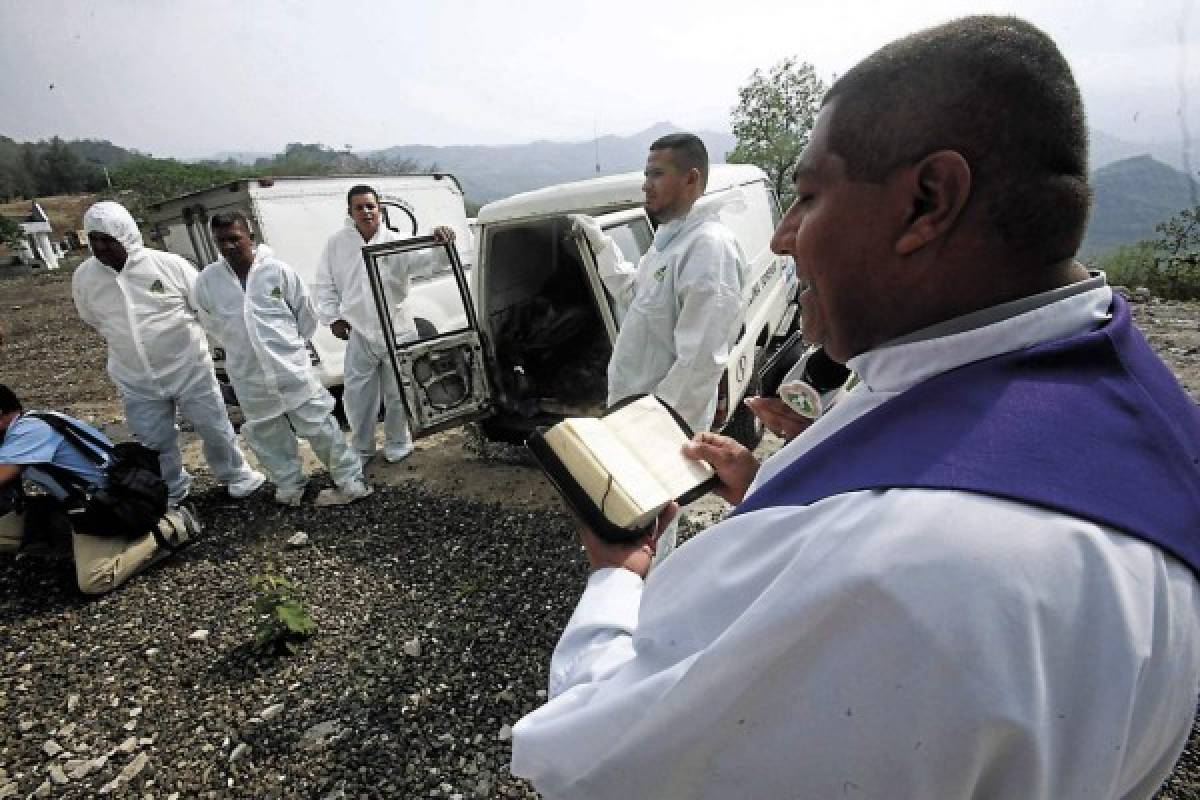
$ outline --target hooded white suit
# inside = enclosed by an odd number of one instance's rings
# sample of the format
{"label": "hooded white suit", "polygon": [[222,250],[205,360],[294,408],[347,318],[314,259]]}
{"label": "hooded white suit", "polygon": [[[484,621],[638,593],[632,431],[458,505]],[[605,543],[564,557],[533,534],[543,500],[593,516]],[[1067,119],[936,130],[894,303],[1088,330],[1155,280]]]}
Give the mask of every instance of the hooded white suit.
{"label": "hooded white suit", "polygon": [[102,334],[108,346],[107,370],[122,397],[129,427],[142,443],[158,451],[163,475],[168,484],[171,504],[176,505],[187,495],[192,479],[183,466],[177,441],[176,412],[182,415],[201,437],[207,462],[217,481],[234,484],[253,480],[256,473],[246,464],[225,410],[205,339],[189,297],[198,271],[182,257],[145,247],[136,223],[124,206],[108,201],[95,204],[84,214],[84,230],[112,236],[127,250],[127,261],[119,272],[91,256],[76,269],[72,283],[74,302],[82,320]]}

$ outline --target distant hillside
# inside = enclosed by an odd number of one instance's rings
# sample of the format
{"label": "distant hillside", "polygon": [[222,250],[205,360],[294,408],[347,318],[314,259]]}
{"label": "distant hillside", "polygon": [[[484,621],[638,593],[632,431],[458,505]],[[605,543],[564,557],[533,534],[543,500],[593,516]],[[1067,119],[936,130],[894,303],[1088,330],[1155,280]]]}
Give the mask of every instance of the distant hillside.
{"label": "distant hillside", "polygon": [[1114,137],[1096,129],[1089,129],[1089,165],[1093,172],[1115,162],[1142,155],[1148,155],[1160,162],[1178,170],[1185,170],[1185,164],[1190,167],[1193,174],[1200,168],[1200,138],[1192,139],[1187,147],[1182,140],[1154,142],[1133,142]]}
{"label": "distant hillside", "polygon": [[1155,238],[1155,226],[1195,203],[1200,195],[1200,185],[1186,175],[1146,155],[1141,155],[1116,162],[1095,171],[1091,179],[1095,199],[1091,218],[1080,254],[1086,258],[1097,256],[1119,245]]}
{"label": "distant hillside", "polygon": [[[436,164],[439,170],[454,174],[461,182],[470,201],[483,203],[524,191],[574,180],[642,169],[650,143],[662,135],[680,130],[677,126],[664,122],[628,137],[604,136],[596,140],[568,142],[538,141],[512,146],[444,146],[404,145],[369,153],[370,158],[409,159],[422,164]],[[734,148],[735,140],[731,134],[709,131],[698,131],[714,162],[723,162],[727,153]]]}

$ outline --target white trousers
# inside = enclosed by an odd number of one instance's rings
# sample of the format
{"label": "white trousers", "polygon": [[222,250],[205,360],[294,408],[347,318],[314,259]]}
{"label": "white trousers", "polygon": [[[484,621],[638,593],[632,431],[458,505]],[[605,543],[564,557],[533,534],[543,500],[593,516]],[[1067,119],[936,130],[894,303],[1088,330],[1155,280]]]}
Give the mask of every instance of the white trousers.
{"label": "white trousers", "polygon": [[375,454],[375,431],[381,400],[384,408],[385,449],[406,449],[411,443],[406,409],[384,344],[374,344],[356,331],[352,331],[345,350],[343,407],[351,429],[351,441],[355,450],[364,461]]}
{"label": "white trousers", "polygon": [[194,381],[178,398],[151,397],[119,385],[128,426],[141,443],[158,451],[162,475],[168,487],[170,505],[176,506],[187,496],[192,480],[185,468],[178,442],[177,413],[189,422],[201,440],[206,461],[216,481],[227,484],[247,478],[252,471],[237,444],[235,432],[229,420],[215,376],[209,370],[205,376]]}
{"label": "white trousers", "polygon": [[297,436],[308,441],[317,457],[328,469],[334,482],[339,488],[362,477],[361,461],[347,443],[332,412],[336,401],[323,388],[320,393],[300,406],[281,415],[258,420],[247,420],[242,427],[244,437],[277,487],[286,490],[302,489],[307,483],[298,449]]}

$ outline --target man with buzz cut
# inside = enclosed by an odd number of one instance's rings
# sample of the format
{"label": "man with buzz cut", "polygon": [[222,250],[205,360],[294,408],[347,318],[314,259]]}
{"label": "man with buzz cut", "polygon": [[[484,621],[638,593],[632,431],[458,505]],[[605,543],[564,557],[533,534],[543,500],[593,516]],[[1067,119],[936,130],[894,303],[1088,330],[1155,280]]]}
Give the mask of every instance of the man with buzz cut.
{"label": "man with buzz cut", "polygon": [[[375,455],[375,433],[381,402],[384,410],[384,458],[391,463],[402,461],[413,449],[403,397],[394,375],[361,252],[364,246],[394,241],[405,238],[385,225],[379,195],[373,187],[360,184],[349,189],[346,225],[330,237],[321,255],[314,285],[315,303],[321,323],[327,325],[335,336],[347,342],[343,365],[343,407],[350,427],[352,445],[364,463]],[[383,260],[381,272],[398,336],[408,341],[417,339],[416,323],[405,307],[412,273],[438,257],[437,251],[391,255]],[[448,226],[437,226],[432,233],[439,241],[454,242],[456,232]]]}
{"label": "man with buzz cut", "polygon": [[580,532],[593,571],[550,661],[548,702],[514,725],[512,772],[530,780],[545,800],[728,798],[985,798],[989,800],[1141,800],[1156,796],[1193,730],[1200,668],[1200,412],[1131,321],[1129,303],[1075,260],[1088,215],[1087,129],[1081,96],[1066,60],[1048,35],[1016,17],[976,16],[948,22],[888,44],[843,74],[828,92],[794,173],[796,199],[776,229],[771,249],[793,257],[802,280],[803,335],[860,379],[832,408],[763,463],[729,438],[702,432],[683,452],[713,464],[733,513],[687,542],[650,574],[643,542],[617,546]]}
{"label": "man with buzz cut", "polygon": [[216,481],[226,484],[231,497],[244,498],[262,486],[265,477],[246,463],[227,415],[203,333],[189,297],[198,273],[195,267],[180,256],[145,247],[138,226],[127,210],[118,203],[107,201],[94,204],[85,213],[83,222],[93,254],[72,275],[72,294],[80,318],[104,337],[108,348],[107,370],[121,397],[128,426],[141,443],[159,452],[162,475],[169,488],[169,504],[177,508],[189,492],[192,479],[184,467],[178,441],[177,414],[189,422],[202,441],[206,461]]}
{"label": "man with buzz cut", "polygon": [[[676,133],[661,137],[651,144],[644,171],[644,208],[657,226],[652,245],[636,266],[626,260],[615,242],[590,216],[575,217],[595,253],[599,275],[617,304],[620,326],[609,364],[607,402],[610,406],[634,394],[653,394],[673,408],[695,433],[711,429],[718,401],[718,386],[730,352],[747,263],[734,233],[719,220],[720,206],[696,207],[706,188],[709,169],[708,153],[702,141],[691,133]],[[671,526],[656,544],[659,562],[673,549],[677,526]]]}
{"label": "man with buzz cut", "polygon": [[194,285],[192,298],[203,327],[226,348],[226,367],[246,421],[241,431],[276,485],[275,500],[282,505],[300,506],[308,484],[298,449],[297,436],[307,440],[337,486],[317,496],[317,505],[345,504],[367,497],[373,492],[363,481],[360,461],[350,449],[333,414],[334,400],[312,371],[306,343],[317,328],[317,315],[303,282],[290,266],[278,259],[264,242],[256,244],[247,217],[240,212],[216,213],[209,221],[221,258],[204,269]]}

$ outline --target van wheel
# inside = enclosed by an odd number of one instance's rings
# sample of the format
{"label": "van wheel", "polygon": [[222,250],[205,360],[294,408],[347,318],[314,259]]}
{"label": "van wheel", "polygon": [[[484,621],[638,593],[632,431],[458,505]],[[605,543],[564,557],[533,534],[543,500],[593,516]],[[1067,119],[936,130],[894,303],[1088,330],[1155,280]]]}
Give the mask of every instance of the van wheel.
{"label": "van wheel", "polygon": [[[762,440],[765,432],[765,424],[746,407],[739,399],[736,409],[722,433],[732,438],[750,450],[754,450]],[[757,347],[755,353],[755,357],[753,369],[753,376],[743,397],[751,397],[760,393],[760,380],[759,375],[762,365],[765,348]]]}

